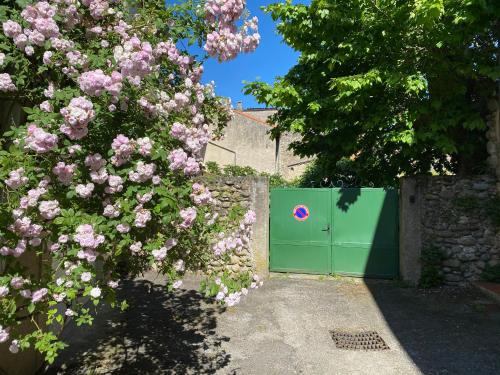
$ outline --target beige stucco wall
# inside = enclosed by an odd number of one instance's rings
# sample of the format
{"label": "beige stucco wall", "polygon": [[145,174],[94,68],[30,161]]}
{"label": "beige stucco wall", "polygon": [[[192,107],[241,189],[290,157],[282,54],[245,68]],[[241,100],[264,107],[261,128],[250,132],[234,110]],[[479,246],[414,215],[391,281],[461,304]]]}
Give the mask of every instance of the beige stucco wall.
{"label": "beige stucco wall", "polygon": [[275,154],[276,150],[275,141],[271,140],[268,134],[270,128],[268,125],[260,123],[236,113],[234,118],[225,129],[223,138],[213,142],[207,146],[204,161],[214,161],[222,165],[229,165],[249,166],[260,172],[275,173]]}
{"label": "beige stucco wall", "polygon": [[306,158],[302,158],[294,154],[292,150],[289,149],[290,144],[301,139],[300,135],[286,133],[281,135],[280,139],[279,150],[279,159],[278,161],[280,174],[287,180],[291,180],[303,174],[312,159]]}
{"label": "beige stucco wall", "polygon": [[273,109],[248,109],[244,111],[243,112],[261,121],[269,123],[269,117],[276,113],[277,111]]}
{"label": "beige stucco wall", "polygon": [[232,165],[236,165],[236,152],[222,147],[216,142],[210,142],[206,148],[204,162],[210,161],[217,162],[220,166]]}
{"label": "beige stucco wall", "polygon": [[260,172],[264,172],[272,174],[277,173],[290,180],[301,175],[307,166],[309,160],[295,156],[289,148],[290,143],[295,140],[299,140],[300,136],[285,134],[280,136],[279,140],[272,140],[270,136],[271,125],[266,123],[267,118],[276,112],[275,110],[256,110],[235,111],[235,116],[225,129],[223,138],[210,142],[206,149],[204,157],[204,162],[213,161],[222,166],[228,165],[249,166]]}

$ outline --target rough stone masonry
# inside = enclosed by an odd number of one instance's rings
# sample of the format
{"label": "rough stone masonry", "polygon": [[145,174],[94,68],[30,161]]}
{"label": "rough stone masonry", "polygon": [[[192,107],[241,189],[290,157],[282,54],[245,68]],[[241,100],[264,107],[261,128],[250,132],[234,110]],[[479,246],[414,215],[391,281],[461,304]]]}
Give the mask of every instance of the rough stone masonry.
{"label": "rough stone masonry", "polygon": [[254,225],[253,232],[249,249],[245,249],[239,253],[234,253],[230,256],[229,267],[225,266],[222,260],[215,259],[209,266],[208,272],[218,274],[226,270],[236,274],[249,271],[258,273],[261,276],[268,276],[268,262],[269,204],[269,183],[267,177],[223,177],[207,176],[202,180],[212,193],[212,197],[217,201],[213,209],[222,217],[227,216],[233,206],[238,205],[247,210],[252,208],[256,213],[257,219]]}
{"label": "rough stone masonry", "polygon": [[464,178],[457,176],[426,177],[406,178],[402,180],[401,205],[401,273],[404,279],[417,283],[420,276],[420,256],[423,249],[434,247],[441,249],[445,257],[441,269],[446,283],[462,285],[479,279],[486,265],[494,266],[500,262],[500,234],[494,224],[489,218],[487,213],[488,205],[493,203],[496,196],[496,179],[492,176],[485,175]]}
{"label": "rough stone masonry", "polygon": [[487,123],[488,129],[487,134],[487,149],[489,156],[488,160],[488,164],[492,171],[497,177],[497,190],[500,194],[500,99],[498,100],[491,100],[488,104],[490,114],[487,119]]}

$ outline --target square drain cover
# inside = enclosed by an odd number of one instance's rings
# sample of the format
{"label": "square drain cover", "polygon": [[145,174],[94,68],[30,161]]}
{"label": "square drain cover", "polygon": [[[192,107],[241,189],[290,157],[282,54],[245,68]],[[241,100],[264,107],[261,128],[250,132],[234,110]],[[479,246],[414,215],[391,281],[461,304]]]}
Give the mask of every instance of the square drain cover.
{"label": "square drain cover", "polygon": [[381,350],[386,350],[390,349],[383,339],[380,336],[377,332],[373,331],[366,331],[358,332],[335,330],[330,331],[333,340],[337,348],[341,349],[354,350],[376,351]]}

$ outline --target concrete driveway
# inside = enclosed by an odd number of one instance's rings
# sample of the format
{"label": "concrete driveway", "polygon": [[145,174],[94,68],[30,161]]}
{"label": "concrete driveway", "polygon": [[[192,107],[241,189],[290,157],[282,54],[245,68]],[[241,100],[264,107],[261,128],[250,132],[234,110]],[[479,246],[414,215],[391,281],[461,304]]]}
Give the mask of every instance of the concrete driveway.
{"label": "concrete driveway", "polygon": [[[64,333],[71,346],[46,373],[77,374],[306,374],[437,374],[441,375],[500,374],[500,308],[473,290],[444,288],[431,291],[402,288],[390,282],[339,280],[317,280],[290,278],[272,278],[260,289],[253,292],[236,307],[224,309],[205,303],[197,292],[189,288],[170,295],[165,293],[160,285],[143,280],[127,283],[122,291],[132,306],[125,314],[106,309],[100,311],[93,326],[75,331],[71,326]],[[377,331],[389,346],[389,350],[369,352],[337,349],[329,333],[332,329]],[[187,282],[186,286],[195,286],[193,282]]]}

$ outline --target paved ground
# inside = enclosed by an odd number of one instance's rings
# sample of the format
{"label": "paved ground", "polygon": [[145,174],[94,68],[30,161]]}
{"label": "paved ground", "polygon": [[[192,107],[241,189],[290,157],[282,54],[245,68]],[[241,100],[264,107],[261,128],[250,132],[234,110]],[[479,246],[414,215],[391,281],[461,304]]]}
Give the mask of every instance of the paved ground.
{"label": "paved ground", "polygon": [[[239,306],[225,310],[206,304],[195,290],[184,290],[172,295],[166,294],[160,286],[144,280],[129,283],[122,291],[132,306],[125,314],[107,310],[100,311],[93,326],[76,331],[69,326],[64,337],[71,345],[48,374],[257,374],[261,375],[284,374],[374,374],[381,375],[398,374],[461,375],[500,374],[500,308],[472,290],[442,289],[430,292],[400,287],[390,282],[370,282],[366,284],[343,280],[271,279],[260,289],[251,293]],[[379,352],[359,352],[336,349],[329,333],[331,329],[377,330],[391,349]]]}

